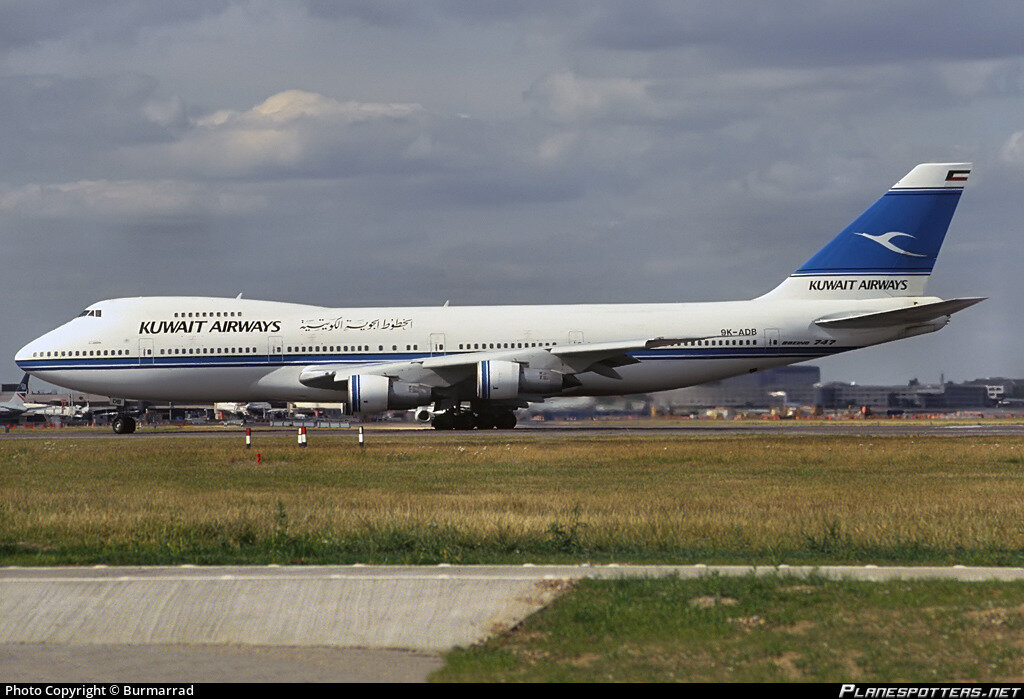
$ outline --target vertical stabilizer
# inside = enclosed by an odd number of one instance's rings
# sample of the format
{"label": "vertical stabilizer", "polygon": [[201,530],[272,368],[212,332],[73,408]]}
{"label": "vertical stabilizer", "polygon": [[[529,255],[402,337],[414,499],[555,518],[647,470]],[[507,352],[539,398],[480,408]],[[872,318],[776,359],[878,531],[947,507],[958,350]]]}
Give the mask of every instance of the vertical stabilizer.
{"label": "vertical stabilizer", "polygon": [[768,295],[798,298],[875,298],[885,296],[922,296],[962,192],[971,171],[971,163],[928,163],[917,166],[845,229]]}

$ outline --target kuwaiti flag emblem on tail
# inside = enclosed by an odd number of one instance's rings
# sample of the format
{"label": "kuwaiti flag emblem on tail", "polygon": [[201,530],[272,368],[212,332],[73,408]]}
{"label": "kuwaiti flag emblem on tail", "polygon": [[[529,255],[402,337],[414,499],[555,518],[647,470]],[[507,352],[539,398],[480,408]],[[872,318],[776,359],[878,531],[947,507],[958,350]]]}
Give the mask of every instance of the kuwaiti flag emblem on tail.
{"label": "kuwaiti flag emblem on tail", "polygon": [[947,182],[966,182],[971,171],[970,169],[950,169],[947,173],[945,180]]}
{"label": "kuwaiti flag emblem on tail", "polygon": [[857,232],[853,234],[860,236],[879,244],[887,249],[902,255],[914,257],[925,257],[924,254],[910,252],[899,247],[892,243],[893,238],[902,236],[914,239],[916,236],[903,232],[894,231],[882,234],[874,235],[862,232]]}

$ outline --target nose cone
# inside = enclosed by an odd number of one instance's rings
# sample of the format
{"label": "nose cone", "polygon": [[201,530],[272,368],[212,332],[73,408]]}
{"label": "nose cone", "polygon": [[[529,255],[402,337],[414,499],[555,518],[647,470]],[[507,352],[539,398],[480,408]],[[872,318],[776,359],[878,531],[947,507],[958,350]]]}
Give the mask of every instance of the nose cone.
{"label": "nose cone", "polygon": [[46,368],[46,360],[47,352],[61,347],[64,336],[63,327],[50,331],[26,344],[15,355],[15,362],[22,370],[30,373]]}
{"label": "nose cone", "polygon": [[38,351],[32,348],[37,344],[38,340],[34,340],[18,350],[15,356],[15,362],[20,368],[25,369],[27,364],[31,362],[32,358],[33,352]]}
{"label": "nose cone", "polygon": [[17,351],[14,360],[20,369],[32,375],[34,371],[42,366],[40,362],[42,342],[40,341],[44,338],[36,338]]}

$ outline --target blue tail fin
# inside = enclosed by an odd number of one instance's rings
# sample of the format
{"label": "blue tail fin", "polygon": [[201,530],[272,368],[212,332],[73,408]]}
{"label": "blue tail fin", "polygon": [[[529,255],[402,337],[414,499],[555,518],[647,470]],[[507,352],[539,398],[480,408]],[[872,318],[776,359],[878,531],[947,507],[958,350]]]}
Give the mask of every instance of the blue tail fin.
{"label": "blue tail fin", "polygon": [[917,296],[923,293],[971,168],[970,163],[930,163],[918,165],[845,229],[796,271],[771,294],[817,298],[862,298],[884,296]]}

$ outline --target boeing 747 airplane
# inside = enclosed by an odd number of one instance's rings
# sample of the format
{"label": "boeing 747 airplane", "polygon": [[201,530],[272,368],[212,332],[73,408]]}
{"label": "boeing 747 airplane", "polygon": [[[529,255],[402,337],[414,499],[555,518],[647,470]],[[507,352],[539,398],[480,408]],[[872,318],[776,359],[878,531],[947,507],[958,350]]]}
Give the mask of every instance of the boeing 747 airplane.
{"label": "boeing 747 airplane", "polygon": [[[551,397],[644,393],[683,387],[929,333],[945,327],[951,315],[984,299],[974,298],[943,299],[925,296],[925,288],[971,168],[969,163],[929,163],[916,166],[858,218],[773,290],[753,300],[703,303],[381,308],[335,308],[233,298],[151,297],[113,299],[92,304],[77,317],[21,348],[15,362],[33,376],[63,387],[128,400],[221,402],[284,401],[343,402],[351,415],[414,408],[437,429],[514,428],[516,408]],[[112,422],[116,432],[134,432],[135,422],[126,413]]]}

